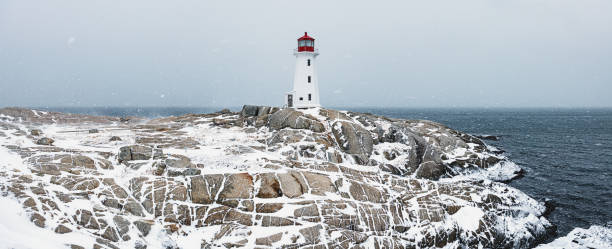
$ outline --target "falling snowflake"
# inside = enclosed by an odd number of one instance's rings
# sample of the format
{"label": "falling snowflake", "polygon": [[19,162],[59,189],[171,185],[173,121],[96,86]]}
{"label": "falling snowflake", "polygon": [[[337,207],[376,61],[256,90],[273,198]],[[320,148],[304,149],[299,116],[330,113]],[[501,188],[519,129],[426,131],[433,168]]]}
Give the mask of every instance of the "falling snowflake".
{"label": "falling snowflake", "polygon": [[67,45],[70,46],[75,43],[76,39],[75,37],[69,37],[67,41]]}

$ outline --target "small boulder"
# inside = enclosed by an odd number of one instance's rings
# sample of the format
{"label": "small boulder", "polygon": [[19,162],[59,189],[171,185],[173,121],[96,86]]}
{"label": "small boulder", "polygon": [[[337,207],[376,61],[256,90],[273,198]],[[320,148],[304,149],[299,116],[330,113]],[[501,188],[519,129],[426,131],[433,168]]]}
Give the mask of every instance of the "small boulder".
{"label": "small boulder", "polygon": [[99,133],[99,130],[97,129],[91,129],[88,131],[90,134]]}
{"label": "small boulder", "polygon": [[258,179],[259,177],[261,183],[257,197],[262,198],[276,198],[282,195],[282,191],[281,191],[279,182],[276,178],[274,174],[275,173],[263,173],[258,176]]}
{"label": "small boulder", "polygon": [[187,168],[189,169],[185,169],[182,173],[184,176],[188,176],[199,175],[201,174],[201,170],[199,169],[191,168]]}
{"label": "small boulder", "polygon": [[257,116],[258,112],[259,106],[249,105],[244,105],[240,114],[241,114],[242,117],[246,117]]}
{"label": "small boulder", "polygon": [[300,196],[304,193],[309,191],[308,186],[303,176],[297,172],[293,172],[289,173],[285,173],[277,174],[280,182],[281,192],[286,196],[290,198],[295,198]]}
{"label": "small boulder", "polygon": [[153,221],[149,220],[138,220],[134,222],[134,224],[139,231],[140,231],[142,235],[146,237],[149,233],[153,224]]}
{"label": "small boulder", "polygon": [[92,169],[96,169],[95,165],[95,161],[89,157],[81,155],[69,155],[61,158],[60,162],[63,164]]}
{"label": "small boulder", "polygon": [[108,140],[112,142],[113,141],[121,141],[123,140],[119,137],[117,136],[113,136]]}
{"label": "small boulder", "polygon": [[165,160],[165,164],[169,167],[174,168],[187,168],[191,166],[192,164],[190,159],[182,156],[183,157],[178,157],[177,159],[173,159],[169,158]]}
{"label": "small boulder", "polygon": [[97,230],[100,229],[100,225],[96,220],[91,211],[82,209],[78,209],[73,217],[73,218],[77,223],[77,224],[89,229],[93,229]]}
{"label": "small boulder", "polygon": [[277,242],[281,240],[283,234],[281,233],[277,233],[266,237],[258,238],[256,240],[256,245],[259,245],[272,246],[272,244]]}
{"label": "small boulder", "polygon": [[59,234],[63,234],[72,232],[72,230],[65,226],[61,224],[59,225],[58,225],[54,231]]}
{"label": "small boulder", "polygon": [[214,202],[215,198],[223,183],[224,179],[224,175],[220,174],[209,174],[207,175],[200,175],[191,177],[191,200],[193,203],[206,204],[210,204]]}
{"label": "small boulder", "polygon": [[221,110],[216,112],[216,113],[221,114],[230,114],[231,112],[229,109],[225,108]]}
{"label": "small boulder", "polygon": [[134,249],[145,249],[147,248],[147,244],[145,242],[138,240],[139,241],[135,241],[134,245]]}
{"label": "small boulder", "polygon": [[308,183],[309,188],[310,186],[310,191],[312,194],[325,196],[327,192],[335,192],[335,190],[334,186],[329,177],[323,174],[306,172],[301,173],[304,175]]}
{"label": "small boulder", "polygon": [[273,213],[283,208],[284,204],[282,203],[258,203],[256,206],[256,212],[259,213]]}
{"label": "small boulder", "polygon": [[320,225],[316,225],[316,226],[300,229],[299,231],[303,236],[307,244],[316,244],[320,242],[320,231],[323,227]]}
{"label": "small boulder", "polygon": [[120,163],[125,161],[136,160],[143,160],[158,159],[163,157],[163,153],[161,149],[149,147],[150,146],[136,145],[132,145],[128,146],[120,147],[120,151],[118,155],[118,159]]}
{"label": "small boulder", "polygon": [[124,210],[129,213],[133,215],[140,216],[144,216],[143,209],[142,211],[142,206],[138,203],[134,201],[129,201],[128,203],[124,205]]}
{"label": "small boulder", "polygon": [[108,226],[102,236],[104,238],[112,241],[115,242],[119,241],[119,237],[118,237],[117,233],[113,227],[109,226]]}
{"label": "small boulder", "polygon": [[500,140],[500,136],[490,135],[476,135],[474,136],[480,139],[487,140],[496,141]]}
{"label": "small boulder", "polygon": [[40,136],[42,133],[43,132],[39,129],[32,129],[30,132],[31,135],[34,136]]}
{"label": "small boulder", "polygon": [[556,208],[556,204],[553,199],[545,198],[543,201],[545,208],[545,212],[544,210],[543,216],[548,217]]}
{"label": "small boulder", "polygon": [[50,138],[44,137],[39,139],[36,142],[36,144],[40,145],[44,145],[51,146],[54,142],[54,140]]}
{"label": "small boulder", "polygon": [[241,199],[250,198],[253,191],[253,178],[250,174],[246,173],[240,173],[236,174],[231,174],[226,177],[226,181],[222,190],[219,194],[220,199]]}
{"label": "small boulder", "polygon": [[172,170],[168,170],[167,172],[167,176],[170,177],[176,177],[184,175],[182,171]]}
{"label": "small boulder", "polygon": [[46,218],[44,217],[38,213],[33,213],[30,217],[30,221],[31,221],[37,226],[43,228],[45,227],[45,224]]}
{"label": "small boulder", "polygon": [[379,203],[384,203],[387,201],[382,191],[372,186],[354,181],[352,181],[349,190],[353,198],[360,201],[363,201]]}
{"label": "small boulder", "polygon": [[271,129],[275,130],[279,130],[287,127],[295,129],[307,129],[316,132],[321,132],[325,131],[324,125],[318,120],[312,116],[303,113],[290,108],[286,108],[276,112],[270,115],[268,119],[268,125]]}
{"label": "small boulder", "polygon": [[265,106],[259,106],[258,109],[257,115],[258,117],[263,116],[269,114],[269,113],[271,109],[271,107]]}
{"label": "small boulder", "polygon": [[294,212],[294,217],[308,217],[319,216],[319,210],[316,204],[312,204],[310,205],[295,209]]}
{"label": "small boulder", "polygon": [[429,162],[422,163],[419,167],[416,172],[416,176],[417,178],[421,178],[433,180],[437,180],[443,175],[446,173],[446,169],[444,165],[440,164],[438,164],[432,161],[427,161]]}
{"label": "small boulder", "polygon": [[167,165],[163,162],[155,162],[153,165],[154,170],[153,174],[159,176],[163,175],[163,174],[166,169]]}
{"label": "small boulder", "polygon": [[131,224],[128,220],[121,216],[117,215],[112,219],[117,227],[117,233],[118,231],[120,237],[124,240],[129,240],[129,235],[126,234],[129,232],[129,228]]}
{"label": "small boulder", "polygon": [[33,168],[32,171],[37,173],[49,175],[61,175],[61,173],[57,165],[53,164],[40,164]]}
{"label": "small boulder", "polygon": [[113,208],[120,209],[122,208],[122,206],[117,199],[111,198],[107,198],[103,200],[102,203],[104,206]]}

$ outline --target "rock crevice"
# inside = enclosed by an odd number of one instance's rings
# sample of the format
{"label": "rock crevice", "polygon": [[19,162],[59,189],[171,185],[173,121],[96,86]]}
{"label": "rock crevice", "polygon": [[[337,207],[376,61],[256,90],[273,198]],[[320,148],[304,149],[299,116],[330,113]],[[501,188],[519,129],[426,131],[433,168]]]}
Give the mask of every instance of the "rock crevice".
{"label": "rock crevice", "polygon": [[[502,182],[513,178],[520,169],[503,155],[477,138],[431,121],[394,119],[370,114],[321,109],[294,110],[260,106],[246,106],[239,112],[223,111],[207,114],[192,114],[148,120],[82,116],[74,114],[48,113],[24,109],[0,109],[0,155],[7,157],[0,168],[0,191],[17,199],[34,224],[58,234],[80,233],[92,237],[93,244],[73,245],[84,248],[141,248],[150,247],[183,248],[186,240],[206,248],[521,248],[534,245],[548,234],[553,227],[545,218],[546,206]],[[36,144],[42,135],[55,142],[45,145]],[[52,130],[47,124],[56,124]]]}

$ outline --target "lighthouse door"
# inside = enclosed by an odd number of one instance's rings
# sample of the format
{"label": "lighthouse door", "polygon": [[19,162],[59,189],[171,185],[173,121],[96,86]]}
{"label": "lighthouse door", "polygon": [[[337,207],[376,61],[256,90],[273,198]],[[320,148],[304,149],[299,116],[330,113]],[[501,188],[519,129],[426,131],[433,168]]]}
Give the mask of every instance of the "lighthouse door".
{"label": "lighthouse door", "polygon": [[294,95],[290,94],[287,96],[288,100],[287,98],[288,107],[293,107],[293,96]]}

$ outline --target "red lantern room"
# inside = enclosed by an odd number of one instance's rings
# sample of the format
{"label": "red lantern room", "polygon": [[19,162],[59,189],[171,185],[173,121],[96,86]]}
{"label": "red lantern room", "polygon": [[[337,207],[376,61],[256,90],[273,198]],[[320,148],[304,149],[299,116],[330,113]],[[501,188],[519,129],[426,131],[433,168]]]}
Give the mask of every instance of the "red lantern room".
{"label": "red lantern room", "polygon": [[298,39],[298,52],[314,52],[314,41],[315,39],[309,36],[308,35],[306,31],[304,35]]}

